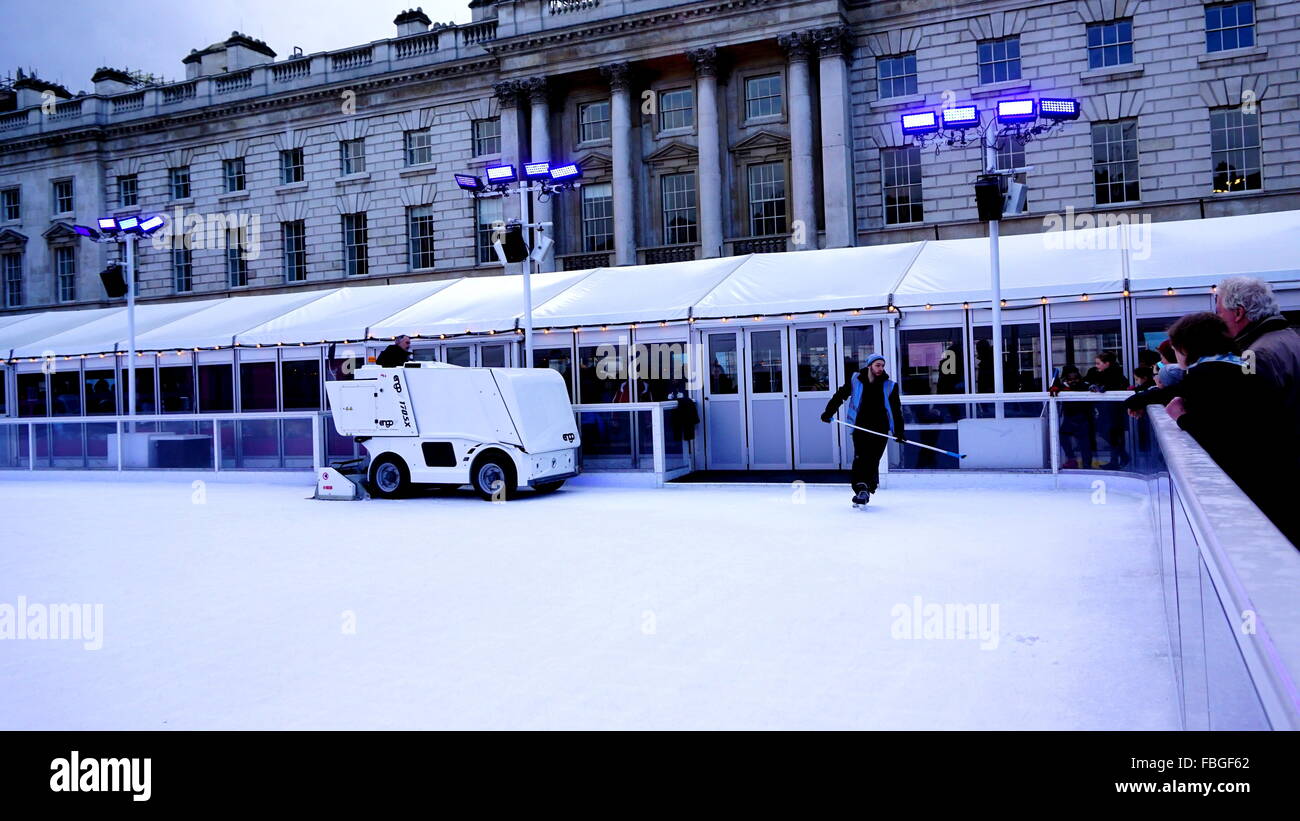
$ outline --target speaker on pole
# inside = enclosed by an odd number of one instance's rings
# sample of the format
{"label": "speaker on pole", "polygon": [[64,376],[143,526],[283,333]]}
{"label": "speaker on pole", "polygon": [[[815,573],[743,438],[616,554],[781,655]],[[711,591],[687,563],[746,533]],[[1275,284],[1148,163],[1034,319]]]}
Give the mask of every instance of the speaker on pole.
{"label": "speaker on pole", "polygon": [[102,271],[100,275],[108,298],[112,299],[121,298],[127,295],[127,285],[124,274],[124,267],[118,263],[112,263]]}
{"label": "speaker on pole", "polygon": [[975,196],[979,219],[984,222],[1001,220],[1003,213],[1003,194],[999,180],[996,175],[984,175],[979,177],[975,183]]}
{"label": "speaker on pole", "polygon": [[523,230],[520,224],[516,223],[506,226],[504,241],[504,253],[508,262],[512,263],[525,261],[531,252],[523,238]]}

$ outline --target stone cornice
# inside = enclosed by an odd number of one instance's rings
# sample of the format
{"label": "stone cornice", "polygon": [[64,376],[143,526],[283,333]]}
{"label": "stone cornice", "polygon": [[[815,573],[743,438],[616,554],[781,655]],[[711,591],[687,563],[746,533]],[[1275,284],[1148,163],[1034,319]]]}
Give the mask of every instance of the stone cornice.
{"label": "stone cornice", "polygon": [[176,127],[325,100],[335,100],[340,89],[347,89],[359,92],[411,84],[469,73],[497,71],[498,65],[493,58],[474,62],[445,65],[425,70],[378,76],[367,80],[342,81],[278,96],[256,98],[220,106],[212,106],[151,118],[144,118],[119,125],[94,125],[34,135],[13,141],[0,140],[0,155],[52,145],[64,144],[80,139],[102,142],[135,134],[169,130]]}
{"label": "stone cornice", "polygon": [[575,27],[558,31],[530,32],[509,38],[503,38],[482,45],[491,54],[501,54],[539,49],[556,44],[576,40],[584,40],[608,34],[616,34],[652,28],[662,30],[700,18],[719,14],[777,5],[799,5],[788,0],[723,0],[704,6],[658,10],[639,16],[628,15],[620,18],[612,18],[589,25]]}

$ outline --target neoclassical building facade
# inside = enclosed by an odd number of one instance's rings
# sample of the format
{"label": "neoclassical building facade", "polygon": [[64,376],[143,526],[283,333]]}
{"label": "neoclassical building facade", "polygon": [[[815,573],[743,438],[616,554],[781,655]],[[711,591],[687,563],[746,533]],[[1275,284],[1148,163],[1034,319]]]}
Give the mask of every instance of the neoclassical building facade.
{"label": "neoclassical building facade", "polygon": [[1047,139],[999,146],[1001,167],[1027,168],[1028,212],[1006,223],[1005,232],[1041,231],[1047,214],[1112,212],[1178,219],[1300,207],[1300,0],[891,0],[472,0],[470,24],[438,24],[418,9],[397,15],[395,37],[338,51],[280,56],[271,46],[238,33],[183,57],[184,80],[161,83],[104,67],[84,95],[23,75],[0,93],[0,311],[104,303],[98,275],[118,249],[82,239],[71,228],[107,215],[166,213],[177,231],[143,247],[137,276],[143,300],[502,273],[490,247],[493,224],[522,216],[516,197],[474,199],[456,186],[452,175],[539,159],[580,163],[583,185],[531,204],[531,220],[553,222],[556,247],[544,270],[636,265],[731,255],[981,235],[970,184],[985,164],[979,148],[932,151],[900,133],[901,113],[970,101],[988,111],[999,98],[1040,95],[1077,97],[1084,115]]}

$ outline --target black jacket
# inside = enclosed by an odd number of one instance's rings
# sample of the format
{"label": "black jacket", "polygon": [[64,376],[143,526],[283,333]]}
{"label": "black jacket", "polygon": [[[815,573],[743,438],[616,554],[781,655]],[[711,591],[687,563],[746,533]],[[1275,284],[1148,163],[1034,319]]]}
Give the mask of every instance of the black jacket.
{"label": "black jacket", "polygon": [[1116,390],[1121,391],[1127,390],[1128,382],[1118,364],[1112,364],[1103,371],[1095,367],[1089,369],[1083,380],[1090,386],[1098,388],[1102,391]]}
{"label": "black jacket", "polygon": [[405,350],[396,344],[391,344],[377,357],[376,364],[381,367],[401,367],[410,359],[412,355],[410,351]]}
{"label": "black jacket", "polygon": [[[859,404],[856,420],[850,422],[856,426],[883,433],[890,432],[889,418],[891,413],[893,418],[893,435],[900,439],[905,439],[904,418],[901,403],[899,386],[895,382],[889,398],[889,412],[886,411],[883,387],[889,377],[886,373],[881,379],[875,382],[870,381],[867,368],[862,368],[857,374],[862,384],[862,393]],[[852,394],[852,377],[831,397],[827,404],[822,418],[828,420]]]}
{"label": "black jacket", "polygon": [[1280,393],[1257,374],[1246,374],[1240,366],[1227,362],[1211,361],[1190,368],[1178,386],[1185,412],[1177,421],[1275,524],[1295,542],[1300,538],[1292,490],[1300,460],[1300,442],[1293,426],[1288,425]]}

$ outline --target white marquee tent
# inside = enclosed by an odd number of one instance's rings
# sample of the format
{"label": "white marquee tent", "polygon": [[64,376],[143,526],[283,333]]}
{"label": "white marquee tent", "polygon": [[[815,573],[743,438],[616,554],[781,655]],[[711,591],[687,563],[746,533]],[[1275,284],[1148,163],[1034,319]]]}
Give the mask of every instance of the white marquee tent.
{"label": "white marquee tent", "polygon": [[[987,305],[990,300],[988,242],[984,237],[722,258],[663,264],[540,274],[533,277],[534,328],[541,329],[866,309],[884,310],[887,305]],[[512,331],[522,325],[522,287],[519,276],[482,276],[446,280],[140,304],[136,312],[138,351],[162,350],[387,339],[399,333],[428,336]],[[1300,288],[1300,210],[1186,221],[1091,227],[1003,237],[1000,248],[1003,295],[1009,301],[1080,295],[1119,295],[1126,287],[1135,294],[1210,285],[1231,274],[1265,277],[1281,288]],[[0,315],[0,358],[109,353],[127,349],[125,307],[100,308]]]}

